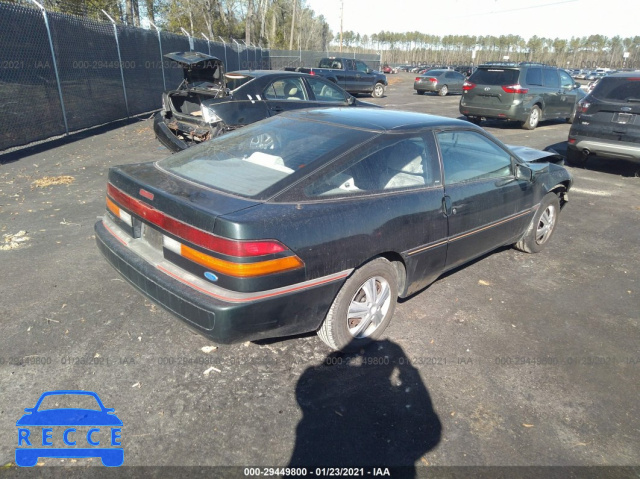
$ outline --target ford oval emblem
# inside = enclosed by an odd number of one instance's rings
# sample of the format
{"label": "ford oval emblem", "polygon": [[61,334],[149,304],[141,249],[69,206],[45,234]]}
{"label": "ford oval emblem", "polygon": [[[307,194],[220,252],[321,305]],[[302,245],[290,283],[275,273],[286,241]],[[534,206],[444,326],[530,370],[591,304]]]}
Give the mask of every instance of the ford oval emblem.
{"label": "ford oval emblem", "polygon": [[204,273],[205,278],[209,280],[214,282],[218,280],[218,277],[214,274],[208,271]]}

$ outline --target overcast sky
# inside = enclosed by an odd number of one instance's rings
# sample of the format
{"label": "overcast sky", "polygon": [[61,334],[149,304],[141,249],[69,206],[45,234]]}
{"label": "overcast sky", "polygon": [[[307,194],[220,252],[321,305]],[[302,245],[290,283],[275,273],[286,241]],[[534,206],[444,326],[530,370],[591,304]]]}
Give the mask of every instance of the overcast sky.
{"label": "overcast sky", "polygon": [[338,0],[306,0],[307,6],[326,19],[335,35],[339,37],[341,3],[344,1],[343,30],[368,35],[382,31],[400,32],[415,31],[443,36],[450,34],[465,34],[478,36],[516,34],[526,39],[534,35],[550,38],[567,38],[588,36],[592,34],[601,34],[607,36],[633,37],[640,34],[640,3],[636,0]]}

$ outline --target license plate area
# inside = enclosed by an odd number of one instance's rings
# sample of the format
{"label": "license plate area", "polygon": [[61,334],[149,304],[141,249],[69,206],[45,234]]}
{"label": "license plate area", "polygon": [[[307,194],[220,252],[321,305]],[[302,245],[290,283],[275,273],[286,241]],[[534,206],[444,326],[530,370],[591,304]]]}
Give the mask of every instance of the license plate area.
{"label": "license plate area", "polygon": [[146,224],[142,224],[142,237],[150,246],[159,251],[163,251],[163,234],[157,230],[151,227]]}
{"label": "license plate area", "polygon": [[615,113],[612,121],[615,123],[622,124],[633,124],[635,120],[635,114],[629,113]]}

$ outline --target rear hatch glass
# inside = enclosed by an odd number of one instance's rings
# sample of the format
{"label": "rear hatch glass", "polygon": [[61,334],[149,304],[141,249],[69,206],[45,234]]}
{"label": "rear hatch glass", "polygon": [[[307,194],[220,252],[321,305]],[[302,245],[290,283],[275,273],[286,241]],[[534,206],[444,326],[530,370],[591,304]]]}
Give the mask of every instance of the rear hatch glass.
{"label": "rear hatch glass", "polygon": [[589,131],[591,136],[619,141],[640,142],[640,75],[636,77],[606,77],[601,79],[589,96],[585,98],[585,102],[590,104],[587,114],[589,115]]}
{"label": "rear hatch glass", "polygon": [[267,199],[310,172],[326,159],[334,157],[372,137],[375,133],[318,122],[304,121],[280,115],[239,129],[192,148],[187,149],[156,163],[159,168],[206,187],[244,197],[256,199]]}
{"label": "rear hatch glass", "polygon": [[491,69],[480,68],[473,73],[469,79],[470,82],[479,85],[494,85],[498,86],[509,85],[513,85],[518,83],[519,74],[519,70],[515,69],[507,69],[489,68]]}
{"label": "rear hatch glass", "polygon": [[472,105],[475,107],[484,107],[495,110],[506,110],[510,108],[516,94],[505,91],[502,87],[518,84],[520,71],[517,69],[495,68],[480,68],[470,76],[468,81],[477,86],[465,93],[465,101],[467,105]]}

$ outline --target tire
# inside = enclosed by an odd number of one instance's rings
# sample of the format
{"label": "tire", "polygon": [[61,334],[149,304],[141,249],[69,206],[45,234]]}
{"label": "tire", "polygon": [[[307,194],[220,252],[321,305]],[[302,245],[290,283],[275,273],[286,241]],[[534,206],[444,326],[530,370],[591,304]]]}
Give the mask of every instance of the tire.
{"label": "tire", "polygon": [[416,90],[416,93],[419,95],[424,95],[425,92],[422,90]]}
{"label": "tire", "polygon": [[560,202],[558,196],[552,192],[544,196],[537,211],[534,216],[524,235],[515,245],[518,250],[529,253],[539,253],[549,241],[555,231],[560,210]]}
{"label": "tire", "polygon": [[[332,349],[346,351],[356,351],[380,337],[390,322],[394,312],[398,295],[397,284],[398,280],[396,270],[390,262],[383,258],[377,258],[357,269],[346,281],[336,296],[326,317],[317,333],[320,338]],[[352,317],[348,318],[350,310]]]}
{"label": "tire", "polygon": [[481,121],[481,117],[476,117],[468,116],[466,117],[467,121],[468,121],[476,125],[480,125]]}
{"label": "tire", "polygon": [[384,91],[385,89],[383,84],[381,83],[376,83],[371,94],[372,98],[380,98],[384,95]]}
{"label": "tire", "polygon": [[540,119],[542,113],[540,109],[537,105],[534,105],[531,110],[526,120],[521,123],[522,128],[528,130],[534,130],[538,126]]}
{"label": "tire", "polygon": [[446,96],[448,93],[448,87],[447,85],[443,85],[438,91],[438,95],[441,96]]}

